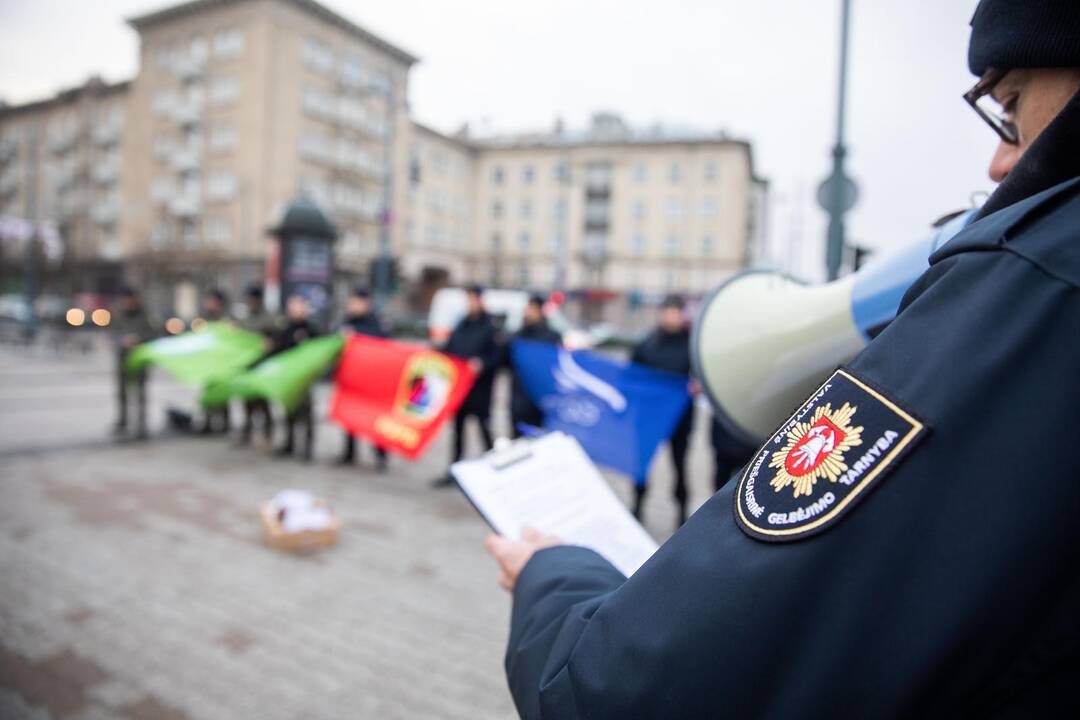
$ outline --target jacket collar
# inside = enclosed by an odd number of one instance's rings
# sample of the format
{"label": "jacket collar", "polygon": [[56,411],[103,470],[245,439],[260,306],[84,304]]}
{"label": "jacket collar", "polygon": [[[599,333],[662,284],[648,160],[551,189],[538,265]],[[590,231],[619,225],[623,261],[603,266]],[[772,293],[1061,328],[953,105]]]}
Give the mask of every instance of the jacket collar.
{"label": "jacket collar", "polygon": [[967,226],[930,256],[930,264],[933,265],[946,258],[961,253],[971,251],[999,249],[1008,239],[1013,229],[1030,217],[1039,214],[1046,205],[1059,196],[1080,185],[1080,175],[1043,191],[979,219]]}

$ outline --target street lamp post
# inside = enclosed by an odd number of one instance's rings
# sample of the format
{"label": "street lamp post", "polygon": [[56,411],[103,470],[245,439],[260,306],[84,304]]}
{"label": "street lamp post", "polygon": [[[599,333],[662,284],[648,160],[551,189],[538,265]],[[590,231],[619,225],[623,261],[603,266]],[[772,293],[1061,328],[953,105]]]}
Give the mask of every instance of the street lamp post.
{"label": "street lamp post", "polygon": [[832,152],[833,162],[831,175],[818,187],[818,202],[829,214],[826,253],[826,265],[828,280],[835,280],[839,274],[845,237],[844,214],[854,206],[857,196],[857,186],[844,172],[844,163],[847,151],[844,141],[848,44],[849,36],[850,0],[841,0],[841,33],[839,67],[836,142]]}

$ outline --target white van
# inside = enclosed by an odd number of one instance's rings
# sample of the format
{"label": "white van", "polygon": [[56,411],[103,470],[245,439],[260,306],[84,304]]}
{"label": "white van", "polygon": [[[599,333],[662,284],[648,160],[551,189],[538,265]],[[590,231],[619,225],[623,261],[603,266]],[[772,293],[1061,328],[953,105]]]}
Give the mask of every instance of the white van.
{"label": "white van", "polygon": [[[467,313],[466,289],[447,286],[438,290],[433,296],[428,317],[428,331],[431,342],[436,345],[445,343],[458,323]],[[484,289],[482,297],[487,312],[495,317],[502,330],[509,334],[516,332],[522,325],[524,311],[531,294],[521,290]],[[545,315],[551,327],[563,336],[564,346],[575,348],[587,347],[591,345],[588,334],[572,327],[558,307],[549,302],[545,307]]]}

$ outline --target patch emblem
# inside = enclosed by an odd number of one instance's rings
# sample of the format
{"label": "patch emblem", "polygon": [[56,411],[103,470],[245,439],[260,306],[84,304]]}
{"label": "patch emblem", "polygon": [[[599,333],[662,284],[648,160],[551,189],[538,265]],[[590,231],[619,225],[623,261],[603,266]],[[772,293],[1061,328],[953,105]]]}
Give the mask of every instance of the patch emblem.
{"label": "patch emblem", "polygon": [[796,540],[821,532],[854,506],[926,432],[925,424],[845,369],[837,370],[797,412],[770,438],[749,463],[740,480],[735,497],[735,513],[738,524],[750,537],[773,542]]}

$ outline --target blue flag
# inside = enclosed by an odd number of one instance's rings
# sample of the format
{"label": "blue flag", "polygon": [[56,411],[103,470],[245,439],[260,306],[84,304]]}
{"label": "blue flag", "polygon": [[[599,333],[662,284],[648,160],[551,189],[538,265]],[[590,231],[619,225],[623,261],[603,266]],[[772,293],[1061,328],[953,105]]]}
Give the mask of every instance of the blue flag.
{"label": "blue flag", "polygon": [[622,362],[588,351],[569,351],[554,345],[529,341],[515,341],[511,348],[514,368],[533,400],[544,412],[544,429],[562,431],[576,438],[594,462],[628,475],[641,485],[645,482],[648,467],[658,446],[670,437],[690,402],[687,378],[630,363]]}

